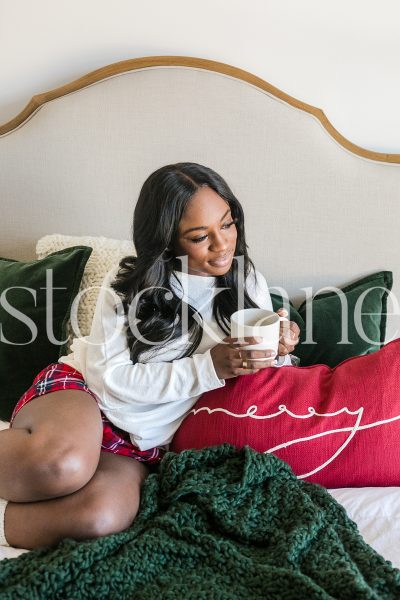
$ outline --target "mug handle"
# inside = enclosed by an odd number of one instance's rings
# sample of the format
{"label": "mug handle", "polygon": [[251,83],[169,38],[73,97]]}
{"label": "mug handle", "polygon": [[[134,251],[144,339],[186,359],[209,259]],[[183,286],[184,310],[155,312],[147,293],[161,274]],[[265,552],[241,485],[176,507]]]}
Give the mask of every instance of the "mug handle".
{"label": "mug handle", "polygon": [[[286,317],[285,317],[278,315],[280,323],[282,321],[288,321],[290,320]],[[282,309],[287,313],[287,315],[289,314],[287,310],[286,309]],[[277,356],[279,356],[278,354]]]}
{"label": "mug handle", "polygon": [[[292,354],[289,354],[292,366],[300,367],[300,358]],[[278,315],[279,317],[279,321],[284,321],[284,320],[288,321],[289,319],[285,317],[282,317]],[[284,309],[287,314],[288,314],[288,310]],[[280,358],[278,354],[278,361],[279,359]]]}

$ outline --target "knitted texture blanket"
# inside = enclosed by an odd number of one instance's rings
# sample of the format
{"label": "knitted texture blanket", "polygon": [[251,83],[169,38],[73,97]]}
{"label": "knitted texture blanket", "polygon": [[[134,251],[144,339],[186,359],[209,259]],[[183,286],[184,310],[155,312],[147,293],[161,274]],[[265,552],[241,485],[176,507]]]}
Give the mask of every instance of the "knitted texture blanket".
{"label": "knitted texture blanket", "polygon": [[179,455],[167,453],[157,472],[149,475],[144,485],[140,512],[132,526],[121,533],[86,542],[65,540],[54,549],[42,549],[0,562],[0,596],[1,600],[69,598],[162,600],[191,599],[229,600],[242,599],[400,599],[400,573],[365,543],[343,509],[324,488],[297,479],[287,464],[270,454],[261,454],[247,447],[238,450],[226,444],[198,451],[186,451]]}

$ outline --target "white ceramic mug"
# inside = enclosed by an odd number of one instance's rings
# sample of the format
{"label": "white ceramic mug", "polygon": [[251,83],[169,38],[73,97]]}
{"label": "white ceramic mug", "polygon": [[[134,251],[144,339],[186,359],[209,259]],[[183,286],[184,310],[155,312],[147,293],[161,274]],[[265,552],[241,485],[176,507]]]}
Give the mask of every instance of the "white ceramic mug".
{"label": "white ceramic mug", "polygon": [[[250,308],[237,311],[231,315],[231,337],[239,338],[241,342],[243,337],[263,337],[262,342],[242,347],[247,350],[273,350],[278,354],[279,341],[280,335],[280,322],[289,320],[285,317],[281,317],[276,313],[270,310],[255,308]],[[253,358],[250,360],[265,360],[265,358]]]}

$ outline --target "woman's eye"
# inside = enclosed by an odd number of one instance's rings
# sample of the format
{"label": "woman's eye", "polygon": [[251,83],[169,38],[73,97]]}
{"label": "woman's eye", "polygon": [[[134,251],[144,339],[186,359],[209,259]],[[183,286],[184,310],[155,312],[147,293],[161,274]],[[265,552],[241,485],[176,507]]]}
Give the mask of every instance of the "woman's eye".
{"label": "woman's eye", "polygon": [[231,221],[232,222],[226,223],[222,226],[227,228],[231,227],[234,224],[236,224],[238,220],[237,218],[236,218]]}
{"label": "woman's eye", "polygon": [[197,243],[201,242],[206,239],[207,236],[203,236],[203,237],[190,240],[193,241],[191,242]]}
{"label": "woman's eye", "polygon": [[[227,223],[225,223],[222,227],[226,229],[230,228],[232,225],[237,223],[238,219],[236,218],[231,221]],[[203,241],[208,237],[206,236],[201,236],[203,237],[192,239],[191,241],[195,243],[199,243]]]}

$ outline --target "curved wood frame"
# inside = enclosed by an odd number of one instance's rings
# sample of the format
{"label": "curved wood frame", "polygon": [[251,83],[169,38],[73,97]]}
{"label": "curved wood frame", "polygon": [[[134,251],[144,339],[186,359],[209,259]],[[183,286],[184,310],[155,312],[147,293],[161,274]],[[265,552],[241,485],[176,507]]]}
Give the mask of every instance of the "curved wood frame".
{"label": "curved wood frame", "polygon": [[338,143],[351,152],[362,157],[376,161],[391,163],[400,163],[400,154],[381,153],[365,149],[351,142],[337,131],[321,109],[300,101],[282,91],[260,78],[242,69],[220,62],[198,58],[182,56],[151,56],[126,60],[114,63],[91,72],[84,76],[65,85],[47,92],[33,96],[25,108],[15,117],[6,123],[0,126],[0,136],[9,133],[21,125],[28,119],[43,105],[47,102],[76,91],[107,78],[126,72],[149,67],[168,66],[180,66],[197,68],[224,74],[247,82],[261,89],[287,103],[316,117],[327,131]]}

